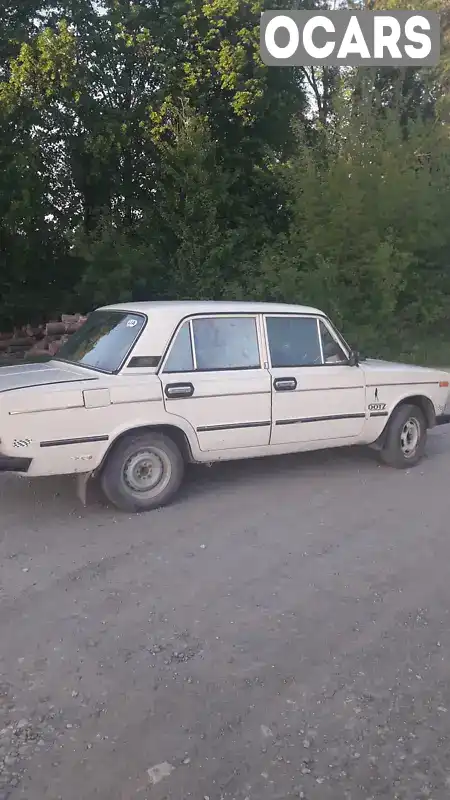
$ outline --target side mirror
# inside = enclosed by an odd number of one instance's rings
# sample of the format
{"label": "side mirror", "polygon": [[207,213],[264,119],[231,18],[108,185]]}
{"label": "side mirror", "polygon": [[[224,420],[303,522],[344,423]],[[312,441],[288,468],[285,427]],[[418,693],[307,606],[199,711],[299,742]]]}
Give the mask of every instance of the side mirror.
{"label": "side mirror", "polygon": [[349,366],[358,366],[359,362],[359,355],[358,351],[354,350],[351,350],[349,355],[348,362]]}

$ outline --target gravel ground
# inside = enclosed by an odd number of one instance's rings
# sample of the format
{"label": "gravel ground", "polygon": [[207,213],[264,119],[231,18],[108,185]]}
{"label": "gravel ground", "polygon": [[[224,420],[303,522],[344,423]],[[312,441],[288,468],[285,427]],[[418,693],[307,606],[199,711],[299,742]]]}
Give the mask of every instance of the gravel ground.
{"label": "gravel ground", "polygon": [[431,432],[427,459],[416,469],[402,473],[378,466],[372,455],[358,451],[312,454],[192,469],[184,492],[172,507],[145,515],[125,516],[94,503],[85,510],[76,503],[73,479],[29,481],[3,476],[0,481],[0,800],[288,800],[293,797],[308,800],[443,800],[450,797],[450,490],[450,425]]}

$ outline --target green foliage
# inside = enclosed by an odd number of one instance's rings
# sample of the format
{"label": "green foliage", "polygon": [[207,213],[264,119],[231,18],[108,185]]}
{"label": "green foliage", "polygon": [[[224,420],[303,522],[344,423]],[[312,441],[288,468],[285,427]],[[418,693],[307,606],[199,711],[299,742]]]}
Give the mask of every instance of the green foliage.
{"label": "green foliage", "polygon": [[[435,329],[444,337],[450,297],[450,148],[446,115],[448,68],[448,32],[445,26],[443,60],[438,70],[353,70],[267,69],[259,57],[259,20],[264,7],[285,7],[283,0],[162,0],[158,4],[145,0],[7,0],[0,40],[0,321],[3,326],[34,320],[68,309],[87,311],[95,305],[129,299],[241,297],[304,302],[324,308],[351,338],[374,353],[405,352],[418,329],[424,339]],[[397,0],[376,0],[393,8]],[[312,8],[310,0],[292,5]]]}
{"label": "green foliage", "polygon": [[204,122],[187,109],[174,120],[171,141],[158,144],[157,151],[160,161],[160,169],[156,178],[151,202],[142,217],[135,222],[132,231],[125,231],[118,220],[104,219],[93,233],[81,234],[74,243],[75,251],[85,259],[86,267],[79,288],[80,296],[106,302],[136,298],[162,297],[183,298],[219,298],[226,295],[231,281],[240,279],[240,269],[243,259],[258,256],[262,247],[270,238],[270,231],[261,218],[260,208],[251,205],[247,192],[240,199],[241,174],[225,169],[218,156],[218,148]]}
{"label": "green foliage", "polygon": [[281,234],[247,279],[247,290],[255,297],[278,300],[289,297],[324,308],[355,338],[369,348],[383,348],[398,332],[399,323],[409,330],[438,323],[449,313],[450,273],[450,233],[447,221],[450,207],[450,150],[448,140],[441,126],[424,122],[412,122],[407,140],[400,133],[400,118],[397,111],[386,113],[382,120],[370,111],[370,98],[361,98],[357,115],[340,109],[333,129],[329,129],[325,156],[322,147],[306,147],[300,136],[298,154],[285,165],[283,179],[291,188],[291,222],[289,232]]}

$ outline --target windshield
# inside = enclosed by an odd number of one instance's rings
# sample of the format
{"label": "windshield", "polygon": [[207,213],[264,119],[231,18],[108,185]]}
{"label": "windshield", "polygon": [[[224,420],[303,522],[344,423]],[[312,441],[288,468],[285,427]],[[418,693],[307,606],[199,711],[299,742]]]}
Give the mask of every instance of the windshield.
{"label": "windshield", "polygon": [[93,311],[79,330],[70,336],[66,343],[61,346],[55,358],[110,373],[117,371],[133,346],[144,326],[146,321],[144,316],[127,312],[126,311]]}

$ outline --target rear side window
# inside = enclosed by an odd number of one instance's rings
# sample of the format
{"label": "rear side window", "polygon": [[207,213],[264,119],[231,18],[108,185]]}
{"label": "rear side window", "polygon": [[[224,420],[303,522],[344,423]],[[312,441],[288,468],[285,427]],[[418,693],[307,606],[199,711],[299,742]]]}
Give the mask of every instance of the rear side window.
{"label": "rear side window", "polygon": [[180,329],[176,336],[175,340],[171,349],[164,368],[164,372],[189,372],[194,370],[194,365],[191,339],[189,322],[185,322]]}
{"label": "rear side window", "polygon": [[[200,318],[185,322],[180,329],[175,339],[164,368],[164,372],[180,372],[247,369],[260,368],[260,358],[256,319],[241,317],[220,317],[218,318]],[[191,338],[191,329],[193,336],[193,342]]]}
{"label": "rear side window", "polygon": [[266,321],[269,347],[272,367],[296,367],[321,365],[323,362],[317,322],[316,318],[298,317],[267,317]]}
{"label": "rear side window", "polygon": [[198,371],[221,370],[248,369],[260,367],[260,357],[256,322],[256,318],[234,317],[225,317],[221,318],[208,318],[194,319],[192,325],[193,329],[196,363]]}

